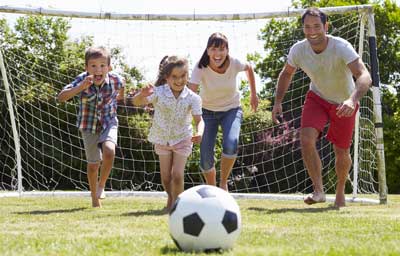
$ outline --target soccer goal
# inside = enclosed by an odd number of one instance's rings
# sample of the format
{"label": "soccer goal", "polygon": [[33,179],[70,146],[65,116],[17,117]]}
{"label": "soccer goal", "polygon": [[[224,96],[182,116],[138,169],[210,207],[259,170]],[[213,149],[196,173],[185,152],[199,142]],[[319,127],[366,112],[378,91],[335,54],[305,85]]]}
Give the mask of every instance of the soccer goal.
{"label": "soccer goal", "polygon": [[[126,78],[128,89],[139,88],[148,81],[155,81],[159,62],[164,55],[175,54],[187,56],[191,70],[204,51],[209,34],[218,31],[228,36],[231,55],[252,62],[258,75],[257,86],[261,99],[260,110],[254,114],[248,108],[248,87],[242,82],[244,116],[238,157],[229,180],[229,190],[239,197],[297,199],[312,191],[312,184],[302,161],[299,140],[299,131],[301,107],[310,81],[302,71],[297,72],[284,101],[284,122],[280,125],[274,125],[271,120],[271,111],[276,81],[290,47],[295,42],[304,38],[299,20],[303,10],[292,10],[283,12],[245,13],[220,15],[155,15],[75,12],[49,9],[19,8],[0,5],[0,146],[0,196],[13,195],[88,193],[84,148],[76,124],[78,104],[76,100],[61,104],[56,101],[56,96],[64,85],[72,81],[84,69],[84,49],[90,45],[103,45],[111,49],[113,55],[112,67]],[[353,164],[346,187],[349,201],[367,201],[385,203],[387,198],[378,67],[373,10],[371,5],[323,8],[330,17],[329,34],[342,37],[352,43],[366,64],[373,77],[373,87],[361,101],[352,147]],[[136,108],[130,105],[119,106],[119,143],[113,169],[105,189],[112,195],[161,194],[162,188],[159,172],[159,163],[151,144],[146,140],[151,121],[151,109]],[[317,143],[323,166],[323,177],[325,189],[328,193],[334,193],[336,181],[334,165],[335,161],[331,144],[324,139]],[[196,145],[185,169],[185,189],[203,183],[199,167],[199,149]],[[220,144],[215,151],[220,153]]]}

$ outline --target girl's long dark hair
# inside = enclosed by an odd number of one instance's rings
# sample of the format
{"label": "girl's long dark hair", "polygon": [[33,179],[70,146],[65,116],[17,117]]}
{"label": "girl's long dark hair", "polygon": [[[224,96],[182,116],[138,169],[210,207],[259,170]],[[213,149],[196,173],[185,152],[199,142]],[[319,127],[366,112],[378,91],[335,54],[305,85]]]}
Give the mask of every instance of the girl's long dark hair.
{"label": "girl's long dark hair", "polygon": [[[227,37],[223,34],[219,32],[215,32],[217,33],[213,33],[208,39],[207,46],[198,64],[198,68],[204,68],[208,66],[210,61],[209,57],[207,53],[207,49],[211,47],[217,47],[224,46],[228,49],[229,49]],[[229,54],[222,65],[223,66],[228,59],[229,59]]]}
{"label": "girl's long dark hair", "polygon": [[174,67],[186,67],[187,70],[188,68],[188,62],[186,58],[173,55],[171,56],[166,55],[168,56],[164,56],[160,62],[159,66],[159,70],[157,79],[155,83],[155,86],[159,86],[167,83],[166,79],[171,73]]}

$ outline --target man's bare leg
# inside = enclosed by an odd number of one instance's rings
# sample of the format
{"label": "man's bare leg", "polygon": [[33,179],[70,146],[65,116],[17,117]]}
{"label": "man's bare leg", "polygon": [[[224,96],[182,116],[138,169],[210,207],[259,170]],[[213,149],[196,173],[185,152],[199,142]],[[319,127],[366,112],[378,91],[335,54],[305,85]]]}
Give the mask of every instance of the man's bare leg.
{"label": "man's bare leg", "polygon": [[335,167],[337,178],[336,194],[335,205],[337,207],[341,207],[345,206],[345,185],[352,162],[351,158],[350,151],[351,150],[347,149],[340,148],[334,145],[335,158]]}
{"label": "man's bare leg", "polygon": [[[301,129],[300,136],[302,156],[305,166],[311,179],[313,184],[314,190],[313,194],[318,198],[319,196],[324,194],[323,187],[322,176],[321,172],[322,170],[322,165],[320,157],[316,148],[316,142],[320,133],[314,128],[308,127]],[[317,203],[311,199],[313,198],[307,197],[304,202],[309,204]],[[325,199],[321,201],[322,203]]]}

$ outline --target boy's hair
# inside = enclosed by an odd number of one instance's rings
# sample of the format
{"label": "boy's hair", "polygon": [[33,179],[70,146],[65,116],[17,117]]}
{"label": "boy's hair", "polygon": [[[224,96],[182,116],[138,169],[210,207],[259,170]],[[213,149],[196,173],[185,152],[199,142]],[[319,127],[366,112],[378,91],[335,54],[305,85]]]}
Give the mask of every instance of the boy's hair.
{"label": "boy's hair", "polygon": [[88,65],[88,61],[91,59],[102,58],[100,57],[105,57],[107,60],[108,65],[110,65],[111,59],[111,55],[107,49],[104,47],[101,46],[97,47],[90,47],[86,50],[85,55],[85,65]]}
{"label": "boy's hair", "polygon": [[165,84],[166,82],[166,78],[171,74],[173,69],[176,67],[183,67],[187,69],[188,71],[188,61],[186,58],[177,56],[175,55],[170,56],[166,55],[168,56],[164,56],[160,62],[159,66],[159,70],[157,79],[155,83],[155,86],[159,86]]}
{"label": "boy's hair", "polygon": [[[216,47],[225,46],[228,50],[229,48],[228,41],[227,37],[223,34],[219,32],[216,32],[212,34],[211,35],[208,39],[207,46],[201,58],[200,59],[198,66],[200,69],[204,67],[204,68],[208,66],[210,60],[207,51],[208,48],[212,47]],[[227,57],[222,65],[224,65],[227,60],[229,57],[229,55],[227,55]]]}
{"label": "boy's hair", "polygon": [[328,16],[324,12],[319,9],[315,7],[310,7],[302,14],[301,21],[303,25],[304,23],[304,21],[307,15],[312,16],[319,17],[324,26],[328,20]]}

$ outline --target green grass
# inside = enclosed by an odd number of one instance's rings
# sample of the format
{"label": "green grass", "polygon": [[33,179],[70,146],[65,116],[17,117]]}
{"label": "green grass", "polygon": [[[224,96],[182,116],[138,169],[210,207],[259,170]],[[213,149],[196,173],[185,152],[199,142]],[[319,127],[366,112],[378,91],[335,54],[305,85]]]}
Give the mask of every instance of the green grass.
{"label": "green grass", "polygon": [[[103,209],[91,209],[89,198],[44,197],[46,198],[0,198],[0,255],[190,255],[177,250],[168,232],[168,216],[160,211],[164,206],[165,198],[114,198],[110,197],[103,201]],[[329,203],[312,206],[308,206],[299,201],[279,201],[238,199],[242,215],[242,232],[233,249],[215,255],[243,255],[247,256],[258,255],[400,255],[400,195],[389,196],[387,205],[369,205],[351,204],[339,210],[332,208]]]}

